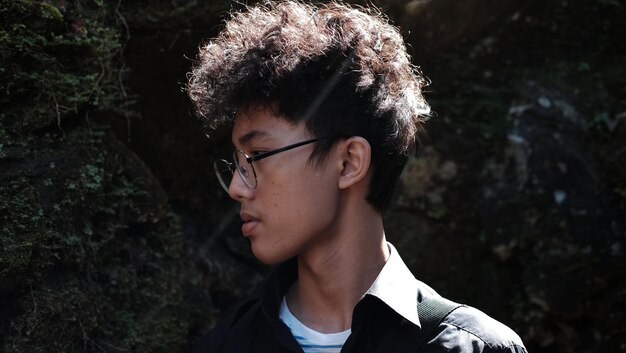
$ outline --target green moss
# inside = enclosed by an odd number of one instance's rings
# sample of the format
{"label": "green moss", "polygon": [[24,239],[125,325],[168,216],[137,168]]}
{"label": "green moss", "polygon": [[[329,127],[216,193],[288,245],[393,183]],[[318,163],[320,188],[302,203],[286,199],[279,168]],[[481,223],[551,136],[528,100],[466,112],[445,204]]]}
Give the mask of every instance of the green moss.
{"label": "green moss", "polygon": [[438,220],[442,219],[447,215],[449,211],[447,207],[443,204],[436,204],[431,207],[431,208],[427,213],[428,216],[434,219]]}
{"label": "green moss", "polygon": [[39,168],[15,168],[7,171],[12,182],[0,185],[0,213],[3,235],[0,239],[0,282],[6,292],[16,294],[10,304],[16,312],[8,318],[2,329],[8,334],[1,343],[6,352],[20,352],[116,351],[115,347],[135,352],[175,351],[184,341],[189,323],[182,315],[183,311],[181,278],[183,251],[180,222],[175,214],[167,211],[165,195],[142,162],[129,152],[103,127],[96,127],[101,133],[89,134],[86,127],[67,132],[63,142],[51,136],[41,138],[42,143],[37,146],[31,145],[31,159],[19,161],[23,165],[31,163]]}
{"label": "green moss", "polygon": [[4,63],[0,73],[0,89],[8,94],[0,97],[0,104],[3,108],[0,114],[0,122],[12,133],[26,134],[35,129],[57,125],[61,126],[64,119],[89,106],[96,106],[100,109],[110,109],[124,99],[124,92],[119,79],[123,72],[117,58],[122,46],[120,33],[113,10],[88,1],[66,3],[56,6],[52,3],[29,1],[4,1],[0,11],[0,21],[4,24],[0,30],[0,59]]}
{"label": "green moss", "polygon": [[25,267],[30,262],[33,251],[37,244],[43,236],[38,230],[46,229],[47,223],[43,216],[43,210],[35,203],[36,192],[26,177],[19,177],[14,179],[6,185],[0,186],[0,220],[2,237],[0,237],[0,269],[0,284],[4,284],[0,288],[6,286],[9,278],[15,278],[24,272]]}
{"label": "green moss", "polygon": [[176,351],[185,341],[188,323],[182,303],[181,279],[183,251],[180,221],[169,211],[166,195],[147,167],[113,136],[109,128],[87,121],[87,114],[94,111],[108,112],[112,118],[129,114],[123,82],[125,71],[119,54],[123,44],[124,22],[112,3],[93,1],[60,2],[2,1],[0,8],[0,61],[0,90],[8,93],[0,96],[0,287],[3,293],[0,299],[0,352],[160,352]]}

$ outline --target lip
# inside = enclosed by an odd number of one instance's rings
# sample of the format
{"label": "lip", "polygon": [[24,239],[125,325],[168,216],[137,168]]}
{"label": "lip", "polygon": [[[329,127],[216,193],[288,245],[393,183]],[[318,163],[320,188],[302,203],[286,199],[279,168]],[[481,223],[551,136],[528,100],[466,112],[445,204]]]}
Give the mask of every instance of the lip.
{"label": "lip", "polygon": [[243,235],[247,237],[251,235],[254,229],[259,223],[260,222],[258,218],[254,216],[247,212],[244,211],[240,213],[240,216],[244,223],[243,224],[241,228],[242,230]]}

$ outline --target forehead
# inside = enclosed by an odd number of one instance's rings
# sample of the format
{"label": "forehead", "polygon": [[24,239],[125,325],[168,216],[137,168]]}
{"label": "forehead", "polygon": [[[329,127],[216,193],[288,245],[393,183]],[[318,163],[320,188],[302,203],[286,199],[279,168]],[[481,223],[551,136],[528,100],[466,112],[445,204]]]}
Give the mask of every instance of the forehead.
{"label": "forehead", "polygon": [[243,146],[260,141],[274,142],[290,140],[292,136],[299,137],[307,134],[303,123],[295,124],[286,120],[278,115],[269,108],[249,108],[244,111],[238,112],[234,122],[232,133],[232,140],[234,145],[239,145]]}

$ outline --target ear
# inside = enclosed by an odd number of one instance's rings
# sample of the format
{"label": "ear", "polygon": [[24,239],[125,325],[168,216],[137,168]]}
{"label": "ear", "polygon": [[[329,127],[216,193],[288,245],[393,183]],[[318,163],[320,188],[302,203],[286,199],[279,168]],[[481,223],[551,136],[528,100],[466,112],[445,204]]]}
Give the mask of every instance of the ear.
{"label": "ear", "polygon": [[342,165],[338,183],[339,189],[346,189],[358,183],[366,177],[371,163],[371,147],[369,143],[365,138],[358,136],[353,136],[343,142],[343,149],[341,149],[341,153]]}

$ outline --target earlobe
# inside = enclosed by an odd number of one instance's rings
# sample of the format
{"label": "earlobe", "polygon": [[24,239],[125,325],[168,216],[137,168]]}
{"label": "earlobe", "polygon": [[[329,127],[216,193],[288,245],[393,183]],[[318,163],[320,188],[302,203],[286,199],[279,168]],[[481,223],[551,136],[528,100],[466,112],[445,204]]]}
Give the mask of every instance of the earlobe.
{"label": "earlobe", "polygon": [[346,189],[364,180],[368,173],[371,162],[371,147],[369,143],[365,138],[358,136],[353,136],[344,141],[344,147],[341,151],[343,164],[342,165],[339,180],[339,189]]}

